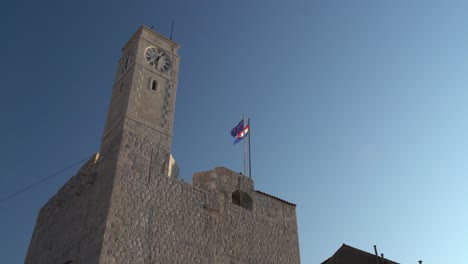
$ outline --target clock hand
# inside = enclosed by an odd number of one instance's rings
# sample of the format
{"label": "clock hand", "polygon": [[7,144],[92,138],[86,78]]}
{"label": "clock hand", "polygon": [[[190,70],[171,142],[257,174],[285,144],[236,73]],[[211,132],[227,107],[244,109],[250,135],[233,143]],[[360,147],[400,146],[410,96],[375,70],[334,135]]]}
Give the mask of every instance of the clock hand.
{"label": "clock hand", "polygon": [[161,56],[160,57],[157,53],[156,56],[156,58],[154,62],[157,64]]}
{"label": "clock hand", "polygon": [[165,56],[165,53],[161,52],[159,58],[161,58]]}

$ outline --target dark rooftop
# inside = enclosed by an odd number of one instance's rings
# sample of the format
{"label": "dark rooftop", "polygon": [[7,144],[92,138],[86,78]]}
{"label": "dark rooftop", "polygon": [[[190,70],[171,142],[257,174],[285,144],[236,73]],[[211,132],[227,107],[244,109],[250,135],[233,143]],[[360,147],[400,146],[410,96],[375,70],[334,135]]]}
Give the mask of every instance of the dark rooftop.
{"label": "dark rooftop", "polygon": [[263,192],[261,191],[256,190],[256,192],[264,195],[275,199],[290,205],[295,206],[297,205],[293,203],[292,203],[277,197]]}
{"label": "dark rooftop", "polygon": [[[375,255],[353,247],[343,244],[335,253],[335,254],[320,264],[377,264],[377,260]],[[379,261],[379,264],[399,264],[399,263],[386,259],[387,258],[378,257]]]}

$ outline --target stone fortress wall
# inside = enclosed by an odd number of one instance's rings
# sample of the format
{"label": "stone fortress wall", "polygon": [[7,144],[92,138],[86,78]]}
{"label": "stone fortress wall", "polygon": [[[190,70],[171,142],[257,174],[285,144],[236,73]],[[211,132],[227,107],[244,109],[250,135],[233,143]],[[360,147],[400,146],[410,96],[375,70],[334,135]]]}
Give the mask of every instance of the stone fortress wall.
{"label": "stone fortress wall", "polygon": [[[193,180],[194,186],[184,182],[167,177],[155,178],[149,189],[156,194],[147,198],[141,212],[127,213],[129,208],[135,208],[142,204],[140,194],[127,195],[127,199],[117,212],[110,218],[110,225],[114,229],[109,231],[110,241],[101,257],[104,263],[122,263],[118,260],[126,259],[131,263],[275,263],[300,263],[295,209],[295,205],[253,190],[253,182],[248,178],[224,168],[216,168],[211,171],[195,174]],[[237,198],[242,201],[247,201],[246,205],[239,203],[235,204]],[[242,195],[235,197],[236,191],[240,191]],[[132,248],[125,247],[129,240]],[[131,227],[122,230],[122,226]]]}
{"label": "stone fortress wall", "polygon": [[[40,247],[30,249],[25,263],[55,263],[59,264],[72,263],[242,263],[300,263],[295,205],[253,189],[253,181],[249,178],[219,166],[211,171],[196,173],[193,177],[193,185],[171,177],[155,177],[148,186],[141,186],[130,193],[121,194],[126,199],[107,211],[105,207],[109,198],[104,198],[105,191],[96,189],[107,185],[104,181],[99,183],[97,172],[103,169],[106,160],[102,159],[96,163],[89,162],[53,197],[41,211],[31,243]],[[154,194],[149,196],[145,189]]]}
{"label": "stone fortress wall", "polygon": [[111,171],[110,162],[106,165],[96,154],[90,159],[41,209],[38,216],[26,258],[25,263],[37,264],[66,263],[72,260],[79,260],[72,263],[95,263],[99,256],[105,229],[105,221],[109,205],[109,199],[112,188],[112,174],[104,175],[99,171]]}

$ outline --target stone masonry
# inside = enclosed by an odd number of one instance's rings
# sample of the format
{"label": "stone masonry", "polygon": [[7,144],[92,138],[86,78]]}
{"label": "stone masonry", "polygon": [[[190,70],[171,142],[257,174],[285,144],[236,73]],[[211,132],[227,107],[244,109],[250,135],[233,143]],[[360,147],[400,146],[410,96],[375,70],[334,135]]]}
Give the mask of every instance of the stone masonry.
{"label": "stone masonry", "polygon": [[177,52],[179,45],[143,25],[123,48],[113,87],[111,101],[102,140],[100,153],[93,156],[49,201],[40,211],[25,262],[29,264],[134,263],[140,264],[205,263],[236,264],[241,263],[264,264],[296,264],[300,263],[295,205],[273,196],[254,190],[253,180],[220,166],[210,171],[194,173],[192,185],[170,176],[170,151],[177,84],[179,59]]}

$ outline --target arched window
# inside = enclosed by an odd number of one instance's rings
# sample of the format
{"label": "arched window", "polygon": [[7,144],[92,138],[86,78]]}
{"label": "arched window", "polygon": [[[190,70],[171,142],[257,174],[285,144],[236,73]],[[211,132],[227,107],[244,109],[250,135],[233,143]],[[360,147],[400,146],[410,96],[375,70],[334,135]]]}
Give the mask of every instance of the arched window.
{"label": "arched window", "polygon": [[237,190],[232,193],[232,203],[239,206],[244,208],[248,210],[252,210],[253,208],[253,203],[252,199],[249,194],[240,190]]}

